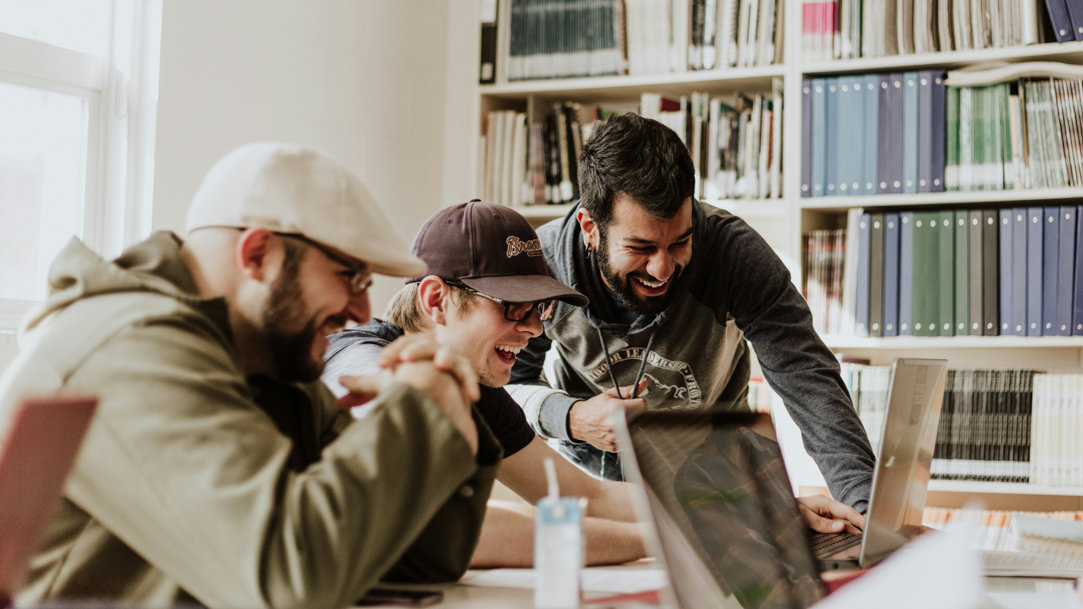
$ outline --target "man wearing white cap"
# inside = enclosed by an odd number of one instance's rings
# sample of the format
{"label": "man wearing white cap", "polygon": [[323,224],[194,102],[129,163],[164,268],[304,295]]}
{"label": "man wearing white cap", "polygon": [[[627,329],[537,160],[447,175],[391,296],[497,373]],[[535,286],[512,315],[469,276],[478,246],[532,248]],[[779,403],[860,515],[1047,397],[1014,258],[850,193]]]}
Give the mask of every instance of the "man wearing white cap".
{"label": "man wearing white cap", "polygon": [[327,335],[351,320],[364,323],[371,317],[367,290],[373,272],[408,277],[423,273],[426,265],[411,255],[363,185],[340,164],[305,148],[269,143],[244,146],[227,155],[211,170],[191,204],[185,241],[168,232],[156,233],[110,263],[74,239],[50,269],[50,294],[42,308],[27,319],[22,353],[0,380],[0,416],[23,395],[61,391],[94,394],[101,398],[97,415],[17,601],[22,605],[48,600],[117,600],[157,606],[189,601],[221,607],[340,607],[350,605],[379,579],[448,580],[457,578],[468,565],[501,451],[470,405],[479,396],[476,376],[464,359],[425,341],[400,341],[380,359],[387,372],[377,377],[346,379],[351,404],[372,398],[370,416],[354,422],[319,381]]}

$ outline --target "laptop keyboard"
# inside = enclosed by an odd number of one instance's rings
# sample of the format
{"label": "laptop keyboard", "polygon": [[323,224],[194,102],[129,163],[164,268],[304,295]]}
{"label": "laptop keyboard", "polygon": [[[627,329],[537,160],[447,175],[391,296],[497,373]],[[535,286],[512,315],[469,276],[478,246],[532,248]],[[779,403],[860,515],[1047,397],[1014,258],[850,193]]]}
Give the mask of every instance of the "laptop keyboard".
{"label": "laptop keyboard", "polygon": [[862,534],[846,533],[812,533],[812,546],[814,555],[818,558],[825,558],[843,550],[859,545],[862,540]]}

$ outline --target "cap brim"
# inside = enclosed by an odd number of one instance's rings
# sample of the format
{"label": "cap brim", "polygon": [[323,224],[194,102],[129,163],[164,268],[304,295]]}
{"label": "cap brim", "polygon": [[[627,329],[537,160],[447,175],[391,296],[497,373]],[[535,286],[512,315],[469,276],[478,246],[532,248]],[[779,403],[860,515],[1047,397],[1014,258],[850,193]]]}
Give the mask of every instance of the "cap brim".
{"label": "cap brim", "polygon": [[557,299],[575,306],[586,306],[590,300],[584,295],[548,275],[511,275],[479,278],[463,278],[459,280],[464,284],[483,293],[511,302],[532,302],[551,299]]}
{"label": "cap brim", "polygon": [[397,256],[383,256],[378,259],[373,259],[373,256],[369,255],[361,258],[371,266],[373,273],[394,277],[414,277],[424,275],[428,269],[427,264],[420,259],[411,255]]}

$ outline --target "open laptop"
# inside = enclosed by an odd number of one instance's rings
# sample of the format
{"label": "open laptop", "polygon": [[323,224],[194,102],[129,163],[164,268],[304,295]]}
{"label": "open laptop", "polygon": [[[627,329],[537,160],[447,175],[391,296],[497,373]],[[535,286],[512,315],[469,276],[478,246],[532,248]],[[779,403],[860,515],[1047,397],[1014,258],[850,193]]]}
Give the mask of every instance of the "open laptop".
{"label": "open laptop", "polygon": [[[670,576],[670,586],[661,592],[663,601],[687,609],[714,607],[775,608],[809,607],[822,597],[821,564],[812,551],[810,536],[797,507],[769,416],[755,413],[716,413],[696,411],[651,411],[638,414],[627,425],[617,420],[616,429],[626,478],[635,485],[633,495],[642,519],[652,522],[657,533],[650,549]],[[879,522],[869,542],[867,560],[882,559],[889,541],[901,547],[915,518],[918,532],[947,365],[941,360],[900,360],[895,363],[889,409],[884,446],[887,459],[874,475],[873,501],[882,506],[866,516]],[[907,486],[906,490],[886,488],[899,482]],[[891,509],[893,500],[904,504]],[[909,473],[899,478],[899,469]]]}
{"label": "open laptop", "polygon": [[97,405],[97,398],[88,397],[54,396],[45,398],[24,399],[18,403],[0,432],[0,607],[7,607],[13,601],[44,529],[61,495],[65,483]]}

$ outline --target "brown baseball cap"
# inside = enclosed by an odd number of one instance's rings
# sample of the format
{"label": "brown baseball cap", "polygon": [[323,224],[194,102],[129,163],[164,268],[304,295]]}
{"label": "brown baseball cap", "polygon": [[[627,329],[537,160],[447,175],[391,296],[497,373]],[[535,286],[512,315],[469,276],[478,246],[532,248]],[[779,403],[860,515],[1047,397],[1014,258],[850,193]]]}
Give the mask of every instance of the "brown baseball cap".
{"label": "brown baseball cap", "polygon": [[[537,234],[524,217],[508,206],[474,200],[441,209],[422,226],[411,247],[412,253],[429,265],[427,275],[435,275],[447,281],[458,281],[482,293],[511,302],[533,302],[555,298],[576,306],[585,306],[589,301],[584,295],[550,276]],[[422,277],[418,276],[411,281],[419,281]]]}

